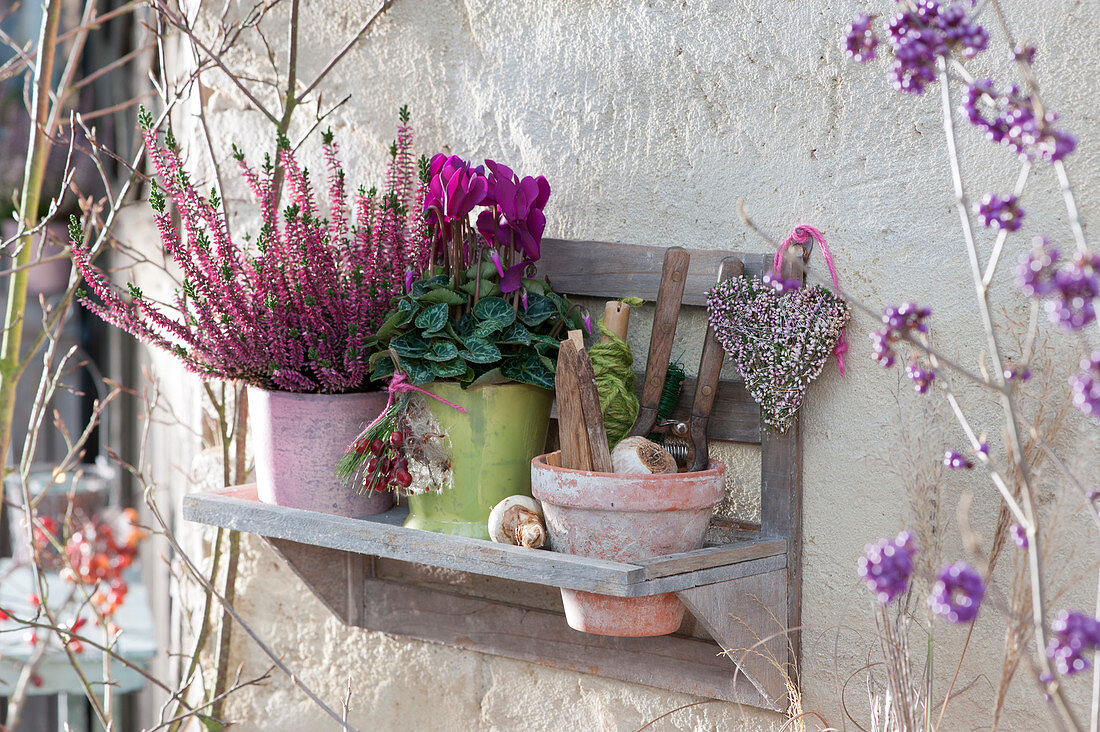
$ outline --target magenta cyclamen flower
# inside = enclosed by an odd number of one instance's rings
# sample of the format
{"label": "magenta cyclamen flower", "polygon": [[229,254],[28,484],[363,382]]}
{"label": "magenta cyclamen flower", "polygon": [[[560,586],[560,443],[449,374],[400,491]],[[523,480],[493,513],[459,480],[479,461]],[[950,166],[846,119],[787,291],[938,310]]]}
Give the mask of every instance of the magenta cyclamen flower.
{"label": "magenta cyclamen flower", "polygon": [[1059,672],[1064,675],[1072,675],[1088,669],[1091,664],[1087,657],[1100,647],[1100,620],[1080,612],[1063,610],[1051,624],[1052,637],[1047,648],[1048,657],[1054,660]]}
{"label": "magenta cyclamen flower", "polygon": [[[528,267],[541,258],[540,246],[545,225],[544,208],[550,196],[550,187],[544,176],[519,178],[509,167],[486,159],[489,186],[483,203],[489,207],[478,214],[477,229],[487,244],[495,250],[492,258],[502,279],[501,290],[505,293],[517,291]],[[522,260],[505,270],[498,254],[501,249],[513,249]]]}
{"label": "magenta cyclamen flower", "polygon": [[1100,349],[1081,361],[1081,372],[1073,376],[1070,381],[1073,405],[1087,416],[1094,419],[1100,419]]}
{"label": "magenta cyclamen flower", "polygon": [[937,579],[928,598],[928,603],[933,612],[951,623],[964,623],[973,620],[978,613],[985,591],[985,583],[980,573],[968,564],[960,561],[941,568],[937,574]]}
{"label": "magenta cyclamen flower", "polygon": [[1002,196],[989,192],[982,201],[974,206],[975,212],[983,226],[990,228],[1002,229],[1011,232],[1019,230],[1025,216],[1025,211],[1019,207],[1017,199],[1015,195]]}
{"label": "magenta cyclamen flower", "polygon": [[859,575],[883,605],[887,605],[900,595],[907,591],[914,566],[913,559],[918,550],[910,532],[904,530],[894,539],[884,538],[877,542],[866,546],[864,556],[859,559],[858,569]]}
{"label": "magenta cyclamen flower", "polygon": [[488,183],[482,167],[472,168],[468,163],[457,156],[447,156],[441,153],[432,157],[429,167],[428,190],[424,200],[423,209],[433,223],[441,222],[446,223],[464,218],[477,206],[482,204],[488,189]]}

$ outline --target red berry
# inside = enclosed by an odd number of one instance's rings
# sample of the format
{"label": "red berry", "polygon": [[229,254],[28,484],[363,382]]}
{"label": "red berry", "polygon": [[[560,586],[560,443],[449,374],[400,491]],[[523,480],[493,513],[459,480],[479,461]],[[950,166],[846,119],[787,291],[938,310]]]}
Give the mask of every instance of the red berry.
{"label": "red berry", "polygon": [[384,446],[382,440],[376,438],[371,442],[370,449],[373,454],[377,456],[381,454]]}
{"label": "red berry", "polygon": [[360,440],[355,443],[355,452],[358,454],[365,454],[369,447],[367,442],[363,440]]}
{"label": "red berry", "polygon": [[38,640],[38,635],[36,631],[32,631],[26,635],[26,642],[32,646],[37,644]]}
{"label": "red berry", "polygon": [[2,621],[10,619],[10,615],[1,608],[0,609],[0,621]]}
{"label": "red berry", "polygon": [[37,608],[41,605],[41,601],[37,594],[29,594],[27,598],[32,607]]}
{"label": "red berry", "polygon": [[37,674],[33,674],[31,678],[31,682],[33,686],[37,687],[41,687],[43,683],[43,680],[41,676]]}
{"label": "red berry", "polygon": [[412,481],[412,477],[408,470],[400,466],[396,471],[394,477],[395,482],[402,487],[408,487]]}
{"label": "red berry", "polygon": [[372,458],[369,462],[367,468],[367,474],[370,476],[375,476],[379,463],[378,458]]}
{"label": "red berry", "polygon": [[71,640],[69,644],[70,648],[74,654],[79,654],[83,653],[84,649],[82,642],[78,640]]}
{"label": "red berry", "polygon": [[86,624],[87,620],[85,617],[78,617],[73,623],[71,627],[72,633],[77,631]]}
{"label": "red berry", "polygon": [[391,434],[390,441],[393,447],[400,449],[404,442],[404,436],[400,431],[396,431]]}

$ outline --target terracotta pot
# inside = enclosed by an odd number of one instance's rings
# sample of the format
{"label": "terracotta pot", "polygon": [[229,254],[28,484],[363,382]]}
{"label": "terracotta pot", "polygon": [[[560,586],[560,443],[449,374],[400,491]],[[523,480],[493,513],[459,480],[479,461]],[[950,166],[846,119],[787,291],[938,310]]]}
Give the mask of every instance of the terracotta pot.
{"label": "terracotta pot", "polygon": [[408,496],[409,514],[405,527],[489,540],[487,520],[493,506],[505,497],[521,494],[530,495],[530,460],[545,449],[553,392],[533,385],[510,383],[463,389],[456,382],[434,382],[424,385],[424,389],[466,409],[465,414],[433,398],[425,401],[440,428],[451,438],[453,489]]}
{"label": "terracotta pot", "polygon": [[[552,551],[629,563],[635,560],[700,549],[713,508],[723,498],[725,465],[712,460],[709,470],[669,475],[627,475],[574,470],[550,465],[543,455],[532,460],[532,493],[542,502]],[[675,632],[681,624],[685,608],[673,592],[635,598],[622,598],[581,591],[561,589],[567,621],[572,628],[594,634],[633,637],[662,635]]]}
{"label": "terracotta pot", "polygon": [[390,491],[360,495],[353,486],[347,486],[335,473],[336,464],[364,427],[382,412],[388,399],[385,392],[338,394],[304,394],[248,388],[249,410],[255,456],[257,491],[261,501],[277,505],[353,517],[372,515],[384,512],[394,505],[393,495]]}

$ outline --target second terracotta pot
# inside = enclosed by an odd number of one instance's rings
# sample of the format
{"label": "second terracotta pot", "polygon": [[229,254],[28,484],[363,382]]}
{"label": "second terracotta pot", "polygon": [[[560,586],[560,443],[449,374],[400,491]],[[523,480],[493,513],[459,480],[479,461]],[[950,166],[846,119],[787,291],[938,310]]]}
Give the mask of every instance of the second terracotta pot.
{"label": "second terracotta pot", "polygon": [[[551,465],[543,455],[532,460],[532,494],[541,501],[547,525],[550,548],[554,551],[627,563],[701,548],[713,508],[722,499],[725,485],[725,466],[713,460],[709,470],[667,475],[626,475],[574,470]],[[673,592],[634,598],[622,598],[563,588],[561,592],[568,625],[577,630],[602,635],[632,637],[665,635],[677,631],[682,621],[685,608]]]}

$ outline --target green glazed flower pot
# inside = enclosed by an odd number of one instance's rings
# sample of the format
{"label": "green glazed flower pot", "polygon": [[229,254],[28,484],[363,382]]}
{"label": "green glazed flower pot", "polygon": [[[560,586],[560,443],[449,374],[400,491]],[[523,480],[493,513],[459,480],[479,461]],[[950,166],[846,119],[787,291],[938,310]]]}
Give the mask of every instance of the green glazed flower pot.
{"label": "green glazed flower pot", "polygon": [[529,385],[515,383],[491,385],[464,390],[454,382],[431,382],[424,389],[466,409],[465,414],[432,398],[425,398],[433,417],[452,442],[452,465],[454,489],[408,496],[409,514],[404,526],[425,530],[488,540],[487,521],[492,507],[506,496],[531,493],[531,460],[544,450],[553,396],[553,391]]}

